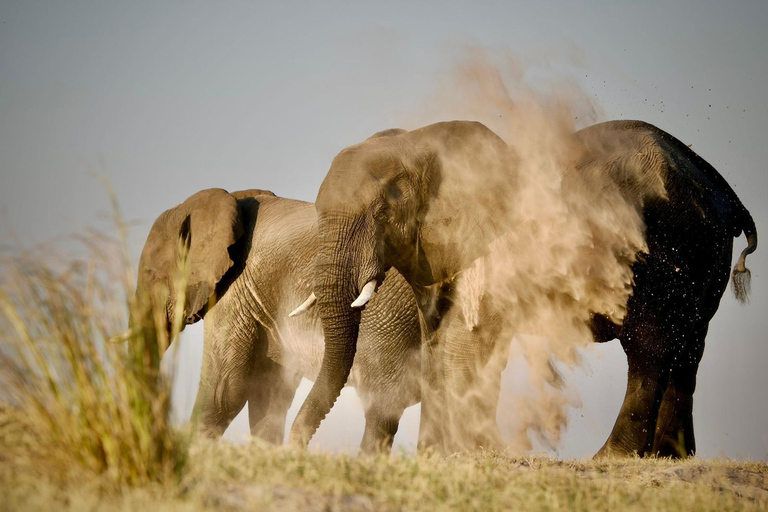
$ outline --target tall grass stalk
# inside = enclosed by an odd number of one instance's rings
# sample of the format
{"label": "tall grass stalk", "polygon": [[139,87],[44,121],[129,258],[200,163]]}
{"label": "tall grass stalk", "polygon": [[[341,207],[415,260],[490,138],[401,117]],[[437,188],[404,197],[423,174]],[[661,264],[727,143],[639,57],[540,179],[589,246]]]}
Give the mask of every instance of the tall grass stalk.
{"label": "tall grass stalk", "polygon": [[[49,252],[43,257],[27,253],[5,258],[0,286],[0,383],[0,445],[12,464],[42,471],[75,474],[80,470],[96,475],[103,475],[116,484],[140,485],[152,482],[165,482],[179,475],[186,460],[186,440],[170,426],[170,380],[160,375],[160,360],[172,337],[178,333],[155,328],[154,316],[148,308],[149,301],[136,299],[131,289],[132,281],[126,246],[103,236],[94,235],[80,238],[85,257],[55,256]],[[115,335],[124,331],[130,317],[132,328],[115,340]]]}

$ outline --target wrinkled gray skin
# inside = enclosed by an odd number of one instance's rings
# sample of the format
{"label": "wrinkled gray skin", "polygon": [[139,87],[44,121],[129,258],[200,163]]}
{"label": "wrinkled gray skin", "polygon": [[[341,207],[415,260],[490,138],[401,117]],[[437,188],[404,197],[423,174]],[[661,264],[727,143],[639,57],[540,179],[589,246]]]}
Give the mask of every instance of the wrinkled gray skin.
{"label": "wrinkled gray skin", "polygon": [[[456,445],[445,437],[444,386],[452,386],[450,375],[470,371],[466,362],[487,359],[487,342],[498,338],[500,321],[492,304],[484,314],[487,332],[463,332],[453,302],[456,276],[487,249],[489,242],[511,228],[510,204],[514,199],[515,171],[507,145],[480,123],[458,121],[434,124],[414,131],[393,130],[342,151],[334,160],[318,194],[316,205],[321,249],[317,259],[314,289],[326,339],[326,349],[319,375],[292,428],[290,441],[305,445],[331,407],[347,379],[354,358],[360,313],[349,305],[370,279],[380,281],[392,266],[402,273],[416,294],[424,340],[422,346],[423,375],[427,384],[422,390],[420,444],[452,452]],[[613,325],[597,312],[592,327],[597,342],[619,337],[629,359],[629,377],[625,400],[613,431],[598,455],[660,454],[676,456],[695,452],[691,402],[707,329],[728,281],[733,238],[743,231],[749,241],[734,271],[734,282],[742,300],[746,280],[745,256],[756,249],[757,239],[753,219],[719,173],[674,137],[651,125],[638,121],[607,122],[576,133],[586,151],[564,177],[563,187],[578,185],[581,172],[599,172],[617,185],[630,199],[635,193],[625,165],[661,174],[670,200],[649,199],[642,207],[650,253],[634,265],[635,287],[623,326]],[[474,410],[467,408],[465,418],[483,414],[494,423],[497,392]],[[461,185],[462,175],[482,176],[470,195]],[[504,364],[485,369],[497,383]],[[494,444],[495,434],[474,441],[479,447]],[[485,204],[477,205],[478,186]]]}
{"label": "wrinkled gray skin", "polygon": [[[168,331],[176,303],[172,291],[173,275],[179,256],[180,239],[189,249],[190,274],[184,314],[187,324],[204,317],[204,352],[201,379],[195,407],[199,430],[208,436],[220,436],[247,401],[251,433],[273,443],[282,443],[287,412],[302,377],[315,380],[323,355],[323,337],[316,311],[291,319],[287,314],[311,292],[317,249],[316,214],[313,204],[276,197],[269,191],[249,190],[230,194],[220,188],[201,191],[159,217],[151,229],[141,257],[137,292],[149,292],[156,306],[165,312]],[[386,283],[361,319],[357,356],[348,384],[355,387],[365,409],[366,425],[361,447],[363,451],[389,450],[404,409],[419,401],[419,324],[413,295],[405,280],[392,269]]]}

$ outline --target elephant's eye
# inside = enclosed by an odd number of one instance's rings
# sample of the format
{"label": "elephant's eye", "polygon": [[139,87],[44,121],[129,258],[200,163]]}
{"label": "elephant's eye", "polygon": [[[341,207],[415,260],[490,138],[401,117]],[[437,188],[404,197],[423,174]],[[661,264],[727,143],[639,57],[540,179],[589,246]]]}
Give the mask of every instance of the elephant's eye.
{"label": "elephant's eye", "polygon": [[373,214],[374,218],[378,221],[386,221],[388,218],[388,210],[385,204],[380,203],[375,207]]}
{"label": "elephant's eye", "polygon": [[389,183],[386,187],[386,194],[389,199],[397,201],[402,197],[403,193],[397,183]]}

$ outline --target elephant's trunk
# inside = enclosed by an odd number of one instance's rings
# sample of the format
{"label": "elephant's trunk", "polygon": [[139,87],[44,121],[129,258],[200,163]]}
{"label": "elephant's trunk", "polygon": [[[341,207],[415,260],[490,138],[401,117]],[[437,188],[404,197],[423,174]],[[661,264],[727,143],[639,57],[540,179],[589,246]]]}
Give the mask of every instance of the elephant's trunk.
{"label": "elephant's trunk", "polygon": [[125,333],[115,338],[115,341],[125,341],[130,340],[134,346],[139,339],[142,350],[146,350],[151,364],[158,363],[170,344],[173,333],[173,323],[168,317],[168,292],[157,286],[151,286],[139,279],[133,302],[129,307],[128,329]]}
{"label": "elephant's trunk", "polygon": [[291,443],[304,447],[310,440],[338,397],[347,380],[354,361],[361,314],[361,309],[350,307],[360,292],[359,279],[366,279],[373,276],[362,276],[358,260],[360,239],[359,232],[359,220],[347,218],[343,220],[337,219],[332,222],[320,220],[320,250],[316,263],[315,292],[325,338],[325,351],[319,374],[293,425],[290,436]]}

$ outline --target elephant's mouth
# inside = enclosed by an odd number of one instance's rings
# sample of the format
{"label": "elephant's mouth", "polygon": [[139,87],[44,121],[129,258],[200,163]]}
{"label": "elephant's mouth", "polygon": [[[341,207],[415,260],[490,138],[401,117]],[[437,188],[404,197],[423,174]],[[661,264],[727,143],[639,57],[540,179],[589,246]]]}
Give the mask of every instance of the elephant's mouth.
{"label": "elephant's mouth", "polygon": [[[374,296],[382,284],[386,275],[384,271],[367,281],[362,287],[358,296],[350,305],[351,308],[358,309],[363,309]],[[317,297],[313,291],[305,301],[291,312],[288,316],[293,317],[299,316],[314,308],[317,303]]]}
{"label": "elephant's mouth", "polygon": [[371,273],[371,276],[365,280],[365,284],[360,288],[360,292],[357,298],[351,305],[352,308],[364,308],[367,303],[373,298],[374,294],[378,291],[387,275],[386,273],[390,268],[385,269],[381,269],[377,272]]}

